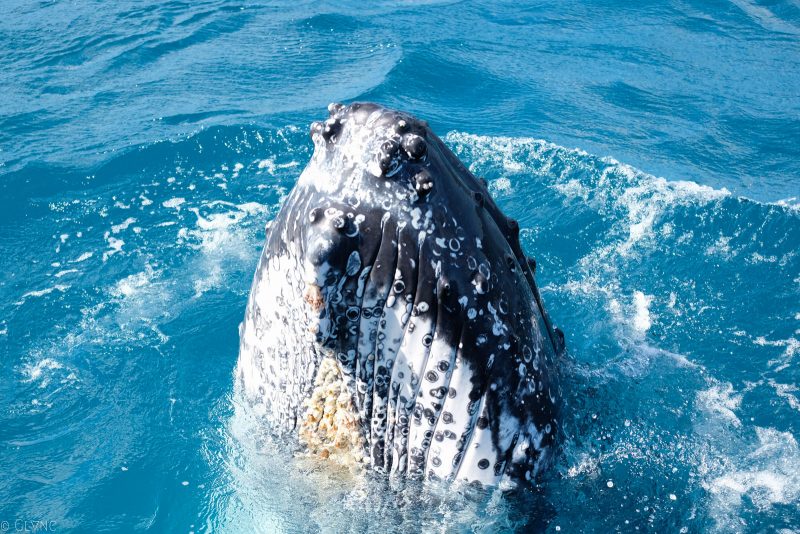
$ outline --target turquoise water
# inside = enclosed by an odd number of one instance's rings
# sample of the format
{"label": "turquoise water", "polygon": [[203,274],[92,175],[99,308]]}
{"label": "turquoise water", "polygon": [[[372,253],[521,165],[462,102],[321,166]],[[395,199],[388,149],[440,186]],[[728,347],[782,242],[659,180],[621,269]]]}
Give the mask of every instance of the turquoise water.
{"label": "turquoise water", "polygon": [[[795,2],[558,3],[418,2],[372,4],[193,2],[6,2],[0,8],[0,303],[0,517],[12,532],[25,521],[43,521],[59,532],[152,531],[157,532],[526,531],[793,532],[800,528],[800,96],[800,6]],[[556,467],[537,490],[513,495],[367,480],[301,458],[265,437],[232,395],[237,333],[265,228],[310,156],[309,121],[323,117],[328,101],[375,100],[423,116],[475,173],[485,176],[500,207],[520,221],[523,247],[539,261],[538,277],[550,315],[565,333],[569,354],[564,364],[566,439]]]}

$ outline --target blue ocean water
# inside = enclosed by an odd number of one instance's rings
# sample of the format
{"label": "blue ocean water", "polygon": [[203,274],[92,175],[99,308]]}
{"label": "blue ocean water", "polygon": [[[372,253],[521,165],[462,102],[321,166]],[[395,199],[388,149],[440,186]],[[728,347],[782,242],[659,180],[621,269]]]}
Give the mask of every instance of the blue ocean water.
{"label": "blue ocean water", "polygon": [[[255,532],[531,531],[796,532],[800,525],[800,5],[795,1],[539,2],[311,2],[163,1],[77,2],[4,0],[0,6],[0,460],[0,521],[12,532],[26,521],[44,521],[58,531]],[[512,495],[362,480],[297,457],[263,435],[231,394],[240,322],[265,229],[311,154],[308,123],[323,116],[328,101],[374,100],[425,117],[462,160],[486,179],[499,206],[520,221],[523,247],[538,260],[538,278],[549,313],[565,333],[569,352],[563,367],[565,441],[556,467],[536,491]]]}

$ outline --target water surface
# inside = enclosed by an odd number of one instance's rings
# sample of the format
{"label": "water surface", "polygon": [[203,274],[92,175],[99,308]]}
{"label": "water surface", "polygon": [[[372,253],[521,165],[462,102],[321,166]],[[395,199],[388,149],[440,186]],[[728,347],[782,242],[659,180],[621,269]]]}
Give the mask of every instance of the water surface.
{"label": "water surface", "polygon": [[[60,531],[250,532],[543,530],[553,531],[794,531],[800,527],[800,393],[797,365],[800,342],[800,6],[791,1],[630,3],[409,2],[371,4],[199,2],[39,2],[7,0],[0,16],[0,363],[5,379],[0,385],[0,520],[53,520]],[[366,481],[300,459],[263,436],[232,396],[238,330],[265,229],[310,156],[307,124],[323,116],[328,101],[375,100],[423,116],[475,173],[486,177],[500,207],[520,221],[523,247],[539,261],[538,277],[550,315],[565,332],[569,354],[563,370],[566,438],[557,466],[538,490],[516,495]]]}

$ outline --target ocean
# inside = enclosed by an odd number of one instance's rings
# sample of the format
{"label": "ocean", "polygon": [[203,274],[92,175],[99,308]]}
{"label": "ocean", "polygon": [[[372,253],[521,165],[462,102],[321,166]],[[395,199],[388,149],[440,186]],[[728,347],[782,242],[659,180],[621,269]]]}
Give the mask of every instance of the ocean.
{"label": "ocean", "polygon": [[[800,6],[796,1],[541,2],[316,2],[3,0],[0,10],[0,424],[0,530],[76,532],[706,532],[797,532],[800,528]],[[475,174],[485,177],[500,208],[520,222],[522,246],[538,263],[537,279],[549,314],[565,334],[568,351],[562,363],[564,441],[554,467],[534,489],[512,494],[360,477],[302,458],[269,438],[232,393],[238,331],[268,221],[274,216],[312,153],[308,129],[330,102],[375,101],[422,117]]]}

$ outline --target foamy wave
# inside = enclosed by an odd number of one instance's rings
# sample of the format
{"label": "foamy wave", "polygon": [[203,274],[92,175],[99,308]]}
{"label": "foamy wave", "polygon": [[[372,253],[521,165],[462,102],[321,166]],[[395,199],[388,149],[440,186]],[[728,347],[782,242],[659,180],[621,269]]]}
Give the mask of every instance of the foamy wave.
{"label": "foamy wave", "polygon": [[63,293],[71,287],[70,285],[60,284],[55,285],[41,290],[36,290],[27,292],[22,295],[20,299],[14,304],[20,305],[24,304],[24,302],[30,298],[36,298],[40,297],[45,296],[56,291]]}
{"label": "foamy wave", "polygon": [[108,258],[122,251],[122,249],[125,243],[124,240],[112,236],[106,231],[105,237],[109,249],[103,252],[102,261],[105,262],[109,259]]}
{"label": "foamy wave", "polygon": [[742,399],[742,395],[735,392],[732,383],[712,384],[708,389],[699,392],[696,398],[696,402],[702,410],[711,416],[720,418],[736,427],[741,427],[741,422],[735,412],[739,409]]}
{"label": "foamy wave", "polygon": [[788,384],[778,383],[774,380],[769,380],[768,384],[775,389],[777,395],[785,400],[793,410],[800,412],[800,399],[795,394],[800,392],[800,388],[793,384]]}
{"label": "foamy wave", "polygon": [[782,199],[774,202],[773,204],[787,209],[796,213],[800,213],[800,200],[796,197],[789,197],[791,198]]}
{"label": "foamy wave", "polygon": [[497,178],[499,179],[492,180],[489,184],[488,189],[494,196],[498,196],[510,194],[512,191],[512,186],[511,181],[507,178]]}
{"label": "foamy wave", "polygon": [[633,318],[633,325],[636,330],[643,334],[649,330],[652,324],[649,307],[653,299],[651,295],[646,295],[640,291],[634,291],[634,298],[635,314]]}
{"label": "foamy wave", "polygon": [[783,347],[784,351],[779,358],[769,361],[768,364],[774,368],[776,372],[780,372],[786,370],[790,365],[795,356],[800,350],[800,341],[793,337],[787,339],[777,340],[768,340],[763,336],[758,336],[753,342],[757,345],[762,346]]}
{"label": "foamy wave", "polygon": [[162,206],[168,208],[180,210],[180,207],[186,202],[185,198],[180,197],[176,197],[162,202]]}
{"label": "foamy wave", "polygon": [[650,175],[609,157],[593,156],[582,150],[566,148],[540,139],[520,137],[486,136],[450,131],[443,139],[458,154],[471,161],[470,170],[479,174],[485,167],[500,168],[512,174],[523,173],[533,175],[568,196],[576,198],[603,200],[607,206],[623,195],[638,196],[642,193],[659,192],[664,200],[714,201],[730,196],[728,189],[716,189],[689,181],[670,181]]}
{"label": "foamy wave", "polygon": [[67,384],[77,381],[77,377],[74,370],[66,367],[61,363],[53,358],[49,357],[45,357],[34,362],[24,365],[21,371],[23,376],[22,383],[34,383],[40,388],[47,388],[59,374],[60,376],[59,384]]}
{"label": "foamy wave", "polygon": [[131,224],[137,221],[135,218],[129,217],[121,223],[116,225],[112,225],[111,230],[112,233],[116,234],[122,231],[127,229]]}
{"label": "foamy wave", "polygon": [[758,443],[754,450],[740,458],[729,458],[730,465],[720,473],[709,478],[702,484],[711,497],[709,509],[719,531],[740,531],[741,527],[738,515],[744,495],[762,512],[770,509],[776,505],[795,505],[800,499],[800,450],[794,436],[789,432],[782,432],[775,429],[755,427]]}
{"label": "foamy wave", "polygon": [[85,261],[93,256],[93,252],[89,251],[83,253],[78,257],[74,260],[70,261],[70,263],[79,263]]}
{"label": "foamy wave", "polygon": [[144,271],[130,275],[118,281],[111,291],[112,295],[121,298],[129,298],[141,293],[142,290],[150,286],[157,274],[151,266],[147,264]]}
{"label": "foamy wave", "polygon": [[231,259],[242,261],[252,260],[253,248],[248,239],[247,232],[237,228],[246,218],[268,214],[270,210],[267,206],[256,202],[234,203],[228,201],[216,200],[189,209],[196,217],[196,229],[182,228],[178,234],[179,242],[187,243],[203,254],[192,263],[194,296],[198,297],[210,290],[219,287],[223,283],[226,272],[222,264]]}
{"label": "foamy wave", "polygon": [[[614,252],[624,255],[632,252],[637,244],[654,237],[657,224],[664,223],[663,216],[677,206],[717,202],[731,195],[727,189],[716,189],[689,181],[671,181],[648,174],[608,157],[596,157],[578,149],[568,149],[539,139],[483,136],[450,131],[444,138],[458,155],[471,161],[470,170],[477,174],[489,169],[501,169],[514,175],[524,174],[559,192],[567,202],[578,200],[604,216],[615,215],[620,219],[615,232],[620,240],[615,247]],[[492,181],[489,185],[503,183],[494,193],[511,190],[513,184],[508,176]]]}

